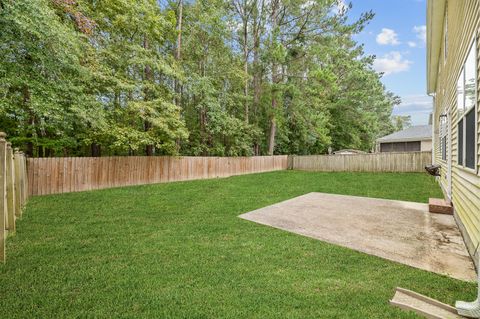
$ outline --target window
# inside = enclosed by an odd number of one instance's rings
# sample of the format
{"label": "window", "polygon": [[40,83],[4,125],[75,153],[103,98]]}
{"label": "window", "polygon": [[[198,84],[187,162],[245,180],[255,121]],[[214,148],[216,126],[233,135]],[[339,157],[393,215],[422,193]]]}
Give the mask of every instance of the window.
{"label": "window", "polygon": [[440,135],[440,141],[439,146],[440,144],[441,159],[446,161],[447,157],[447,135],[448,131],[447,122],[447,117],[444,113],[442,116],[441,114],[439,120],[440,128],[440,132],[439,137]]}
{"label": "window", "polygon": [[475,167],[475,157],[476,159],[475,152],[475,115],[474,108],[467,113],[464,119],[465,125],[465,166],[474,169]]}
{"label": "window", "polygon": [[463,121],[460,121],[458,124],[458,163],[459,165],[463,165],[463,125]]}
{"label": "window", "polygon": [[407,142],[405,147],[407,152],[411,152],[420,151],[421,149],[421,142],[419,141],[415,142]]}
{"label": "window", "polygon": [[381,143],[380,146],[380,152],[413,152],[420,151],[421,149],[421,142],[419,141],[415,141],[411,142],[403,142]]}
{"label": "window", "polygon": [[477,57],[476,50],[476,41],[474,41],[468,53],[468,55],[457,82],[457,106],[459,122],[458,123],[458,164],[467,168],[476,169],[476,116],[477,94],[476,90],[477,86],[477,82],[476,78],[477,72],[477,65],[476,61]]}
{"label": "window", "polygon": [[442,140],[442,160],[446,160],[447,158],[447,148],[446,137],[443,137]]}
{"label": "window", "polygon": [[457,103],[458,115],[459,117],[463,115],[464,107],[464,70],[463,67],[457,82]]}

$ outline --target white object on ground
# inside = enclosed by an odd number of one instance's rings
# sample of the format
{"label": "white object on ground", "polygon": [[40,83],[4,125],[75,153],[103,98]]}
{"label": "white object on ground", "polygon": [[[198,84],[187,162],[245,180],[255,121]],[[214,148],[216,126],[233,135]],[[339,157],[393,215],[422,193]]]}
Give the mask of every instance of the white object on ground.
{"label": "white object on ground", "polygon": [[390,304],[407,311],[412,311],[426,318],[433,319],[458,319],[463,318],[458,315],[455,308],[425,296],[403,288],[397,287],[396,292],[392,300],[390,300]]}
{"label": "white object on ground", "polygon": [[478,273],[478,287],[477,298],[476,300],[472,302],[458,301],[455,303],[455,307],[460,315],[467,317],[474,318],[480,318],[480,270]]}

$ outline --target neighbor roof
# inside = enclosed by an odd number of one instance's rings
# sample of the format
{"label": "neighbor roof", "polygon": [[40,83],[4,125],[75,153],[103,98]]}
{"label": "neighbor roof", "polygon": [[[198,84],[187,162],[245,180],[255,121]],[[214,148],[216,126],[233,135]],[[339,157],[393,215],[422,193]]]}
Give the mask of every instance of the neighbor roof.
{"label": "neighbor roof", "polygon": [[380,143],[385,142],[398,142],[409,141],[432,140],[432,125],[421,125],[419,126],[413,126],[403,130],[391,134],[378,139],[376,141]]}

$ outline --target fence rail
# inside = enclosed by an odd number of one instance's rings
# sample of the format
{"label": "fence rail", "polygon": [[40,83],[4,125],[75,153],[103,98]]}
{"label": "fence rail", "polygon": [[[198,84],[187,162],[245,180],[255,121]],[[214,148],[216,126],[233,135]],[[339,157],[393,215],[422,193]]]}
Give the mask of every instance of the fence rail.
{"label": "fence rail", "polygon": [[385,153],[346,155],[278,156],[234,157],[180,157],[158,156],[148,157],[142,156],[120,157],[76,157],[54,158],[31,158],[27,159],[28,167],[28,187],[29,195],[42,195],[82,191],[124,186],[223,177],[260,172],[291,169],[317,171],[411,172],[422,172],[425,166],[431,162],[431,152],[405,152],[403,153]]}
{"label": "fence rail", "polygon": [[362,172],[423,172],[425,165],[431,164],[431,152],[396,152],[394,153],[353,154],[351,155],[322,155],[300,156],[293,156],[291,163],[293,169],[313,171],[324,171],[335,172],[339,171]]}
{"label": "fence rail", "polygon": [[279,156],[231,157],[176,157],[158,156],[148,157],[142,156],[120,157],[90,157],[40,158],[28,158],[28,189],[30,195],[40,195],[73,192],[124,186],[188,180],[224,177],[253,173],[287,169],[287,156]]}
{"label": "fence rail", "polygon": [[10,143],[6,141],[6,134],[0,131],[0,262],[5,262],[6,258],[5,245],[5,241],[9,233],[13,233],[16,228],[16,221],[22,214],[22,210],[27,198],[26,159],[24,154],[17,149],[13,150]]}

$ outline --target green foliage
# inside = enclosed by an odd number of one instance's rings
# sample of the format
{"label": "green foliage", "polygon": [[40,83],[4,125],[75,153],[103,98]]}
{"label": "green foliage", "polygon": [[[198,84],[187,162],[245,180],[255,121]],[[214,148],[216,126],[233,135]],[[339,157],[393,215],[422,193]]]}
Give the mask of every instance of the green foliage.
{"label": "green foliage", "polygon": [[394,131],[400,131],[404,129],[408,128],[412,126],[411,120],[411,116],[407,115],[408,116],[396,115],[394,116],[392,116],[393,127]]}
{"label": "green foliage", "polygon": [[351,24],[347,22],[348,8],[338,11],[336,0],[304,0],[282,1],[251,0],[243,1],[206,0],[169,2],[161,5],[155,0],[3,0],[0,12],[0,124],[16,145],[24,148],[30,156],[76,155],[171,154],[232,156],[274,153],[307,154],[325,153],[329,147],[370,150],[376,138],[386,134],[403,125],[398,117],[391,118],[392,107],[400,101],[384,88],[377,73],[372,69],[373,58],[364,54],[362,46],[352,39],[374,16],[370,11]]}
{"label": "green foliage", "polygon": [[91,84],[93,76],[88,64],[92,52],[80,35],[61,19],[46,0],[21,0],[17,1],[5,1],[0,13],[0,91],[0,122],[15,144],[25,143],[28,150],[35,146],[41,149],[45,148],[57,154],[68,148],[75,148],[83,142],[75,136],[77,132],[86,129],[94,131],[101,129],[104,124],[104,115],[99,104],[91,93],[95,89]]}

